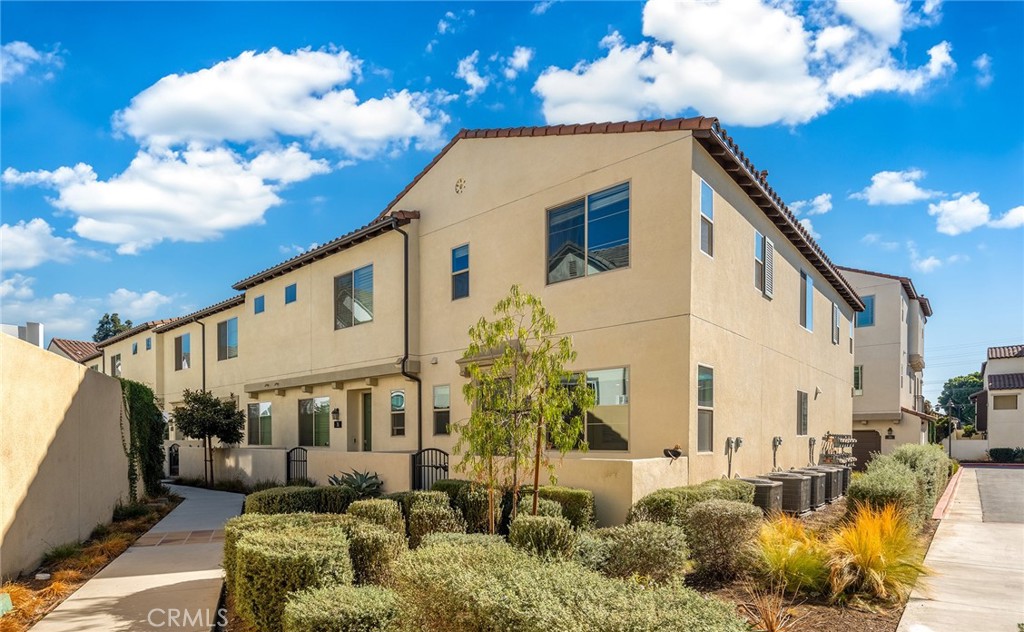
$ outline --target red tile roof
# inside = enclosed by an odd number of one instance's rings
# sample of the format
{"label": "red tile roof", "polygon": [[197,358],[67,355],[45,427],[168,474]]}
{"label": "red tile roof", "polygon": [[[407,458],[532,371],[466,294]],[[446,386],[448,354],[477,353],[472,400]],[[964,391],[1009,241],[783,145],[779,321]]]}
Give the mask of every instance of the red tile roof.
{"label": "red tile roof", "polygon": [[1004,359],[1024,357],[1024,345],[1009,345],[1011,346],[991,347],[987,349],[987,356],[989,360],[998,359]]}
{"label": "red tile roof", "polygon": [[1024,389],[1024,373],[1013,373],[1009,374],[1000,374],[988,376],[988,386],[989,390],[1009,390]]}
{"label": "red tile roof", "polygon": [[928,421],[936,421],[937,417],[927,414],[923,412],[914,410],[906,407],[901,407],[902,412],[918,417],[923,420]]}
{"label": "red tile roof", "polygon": [[102,352],[97,348],[97,344],[91,341],[83,341],[68,339],[52,338],[49,344],[57,347],[66,355],[77,362],[82,363],[102,355]]}
{"label": "red tile roof", "polygon": [[855,311],[862,311],[865,307],[856,292],[773,189],[767,182],[767,171],[759,171],[720,125],[716,117],[693,117],[612,123],[596,123],[489,129],[462,129],[431,161],[381,212],[377,221],[383,221],[399,202],[420,180],[459,141],[465,139],[482,139],[646,132],[656,132],[690,130],[695,138],[760,208]]}
{"label": "red tile roof", "polygon": [[163,321],[166,323],[154,330],[157,333],[163,333],[196,321],[202,318],[207,317],[244,303],[245,301],[245,294],[240,294],[213,305],[181,317],[167,321]]}
{"label": "red tile roof", "polygon": [[97,343],[97,348],[102,349],[112,344],[145,331],[159,326],[166,323],[172,322],[173,319],[163,319],[159,320],[149,321],[131,328],[101,342]]}
{"label": "red tile roof", "polygon": [[923,295],[917,292],[912,280],[908,277],[893,275],[877,272],[843,266],[836,266],[841,270],[885,278],[900,281],[904,290],[910,299],[919,301],[926,316],[931,317],[933,314],[929,299]]}

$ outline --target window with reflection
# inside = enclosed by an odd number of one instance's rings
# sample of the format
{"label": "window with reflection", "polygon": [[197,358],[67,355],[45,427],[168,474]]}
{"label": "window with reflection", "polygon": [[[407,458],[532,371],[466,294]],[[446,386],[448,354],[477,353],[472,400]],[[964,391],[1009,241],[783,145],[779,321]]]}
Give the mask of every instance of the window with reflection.
{"label": "window with reflection", "polygon": [[330,415],[330,400],[326,396],[299,400],[299,446],[324,447],[329,447]]}
{"label": "window with reflection", "polygon": [[341,329],[373,321],[374,304],[373,285],[373,265],[368,265],[335,278],[335,329]]}
{"label": "window with reflection", "polygon": [[630,190],[628,182],[592,194],[548,211],[548,269],[547,278],[548,284],[630,266],[629,235]]}

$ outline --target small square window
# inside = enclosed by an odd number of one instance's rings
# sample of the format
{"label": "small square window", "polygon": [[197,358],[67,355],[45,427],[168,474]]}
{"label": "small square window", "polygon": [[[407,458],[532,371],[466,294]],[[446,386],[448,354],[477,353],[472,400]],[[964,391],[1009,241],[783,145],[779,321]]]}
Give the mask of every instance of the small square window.
{"label": "small square window", "polygon": [[265,302],[264,297],[265,296],[261,295],[254,298],[253,304],[254,314],[259,314],[264,312],[265,308]]}
{"label": "small square window", "polygon": [[285,287],[285,304],[294,303],[297,299],[297,284],[292,284]]}

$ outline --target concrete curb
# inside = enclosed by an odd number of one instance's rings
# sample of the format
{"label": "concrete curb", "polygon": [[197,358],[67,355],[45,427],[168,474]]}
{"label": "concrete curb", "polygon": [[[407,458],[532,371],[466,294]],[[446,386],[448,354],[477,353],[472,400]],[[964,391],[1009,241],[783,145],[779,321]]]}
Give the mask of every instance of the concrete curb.
{"label": "concrete curb", "polygon": [[962,475],[965,468],[961,466],[950,480],[943,494],[937,503],[932,515],[932,519],[938,520],[942,520],[948,512],[956,493]]}

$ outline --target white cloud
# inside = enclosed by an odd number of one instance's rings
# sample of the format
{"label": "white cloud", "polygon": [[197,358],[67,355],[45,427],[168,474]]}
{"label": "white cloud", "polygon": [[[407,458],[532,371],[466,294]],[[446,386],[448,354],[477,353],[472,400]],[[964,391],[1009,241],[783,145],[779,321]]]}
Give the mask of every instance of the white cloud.
{"label": "white cloud", "polygon": [[42,78],[50,80],[53,76],[53,69],[63,68],[63,60],[60,53],[57,49],[50,51],[40,51],[24,41],[14,41],[3,45],[0,49],[0,83],[8,83],[27,73],[31,67],[39,66],[45,69]]}
{"label": "white cloud", "polygon": [[911,261],[911,267],[916,271],[924,273],[929,273],[942,266],[942,261],[935,256],[921,257],[914,241],[908,241],[906,245]]}
{"label": "white cloud", "polygon": [[630,45],[616,32],[600,42],[607,52],[593,62],[581,61],[571,68],[549,67],[534,84],[534,92],[542,98],[545,119],[551,123],[677,115],[689,110],[716,115],[728,123],[755,126],[777,123],[800,124],[817,117],[844,100],[882,91],[914,93],[956,68],[946,41],[931,47],[927,64],[914,68],[896,59],[901,32],[924,22],[922,17],[903,4],[882,1],[883,15],[872,17],[858,7],[807,17],[796,12],[797,3],[750,0],[721,0],[717,2],[676,2],[672,0],[648,0],[643,12],[644,41]]}
{"label": "white cloud", "polygon": [[287,245],[282,245],[278,247],[279,251],[283,254],[292,256],[302,254],[317,248],[320,244],[317,242],[313,242],[306,247],[303,247],[295,244]]}
{"label": "white cloud", "polygon": [[998,219],[990,221],[988,225],[993,228],[1008,229],[1018,228],[1024,225],[1024,204],[1013,208]]}
{"label": "white cloud", "polygon": [[929,204],[928,209],[929,215],[937,216],[937,232],[953,236],[968,232],[974,229],[989,223],[990,215],[990,207],[980,200],[977,191],[966,194],[957,194],[951,199]]}
{"label": "white cloud", "polygon": [[838,12],[848,17],[858,26],[872,35],[882,43],[892,46],[899,42],[901,38],[908,9],[910,3],[904,3],[897,0],[836,0],[836,8]]}
{"label": "white cloud", "polygon": [[140,321],[155,315],[160,307],[171,302],[172,298],[153,290],[141,293],[128,290],[124,288],[119,288],[108,295],[106,303],[111,313],[116,312],[129,315],[133,319]]}
{"label": "white cloud", "polygon": [[34,278],[16,274],[0,281],[0,298],[3,298],[3,317],[6,322],[24,322],[31,321],[43,323],[48,335],[80,339],[86,338],[94,332],[98,316],[96,307],[99,302],[95,300],[84,300],[65,293],[58,293],[45,297],[36,297],[33,288]]}
{"label": "white cloud", "polygon": [[471,55],[459,60],[455,76],[465,81],[468,87],[465,93],[470,99],[473,99],[486,90],[490,82],[489,77],[482,76],[478,70],[477,65],[479,58],[479,50],[475,50]]}
{"label": "white cloud", "polygon": [[899,248],[900,246],[899,242],[893,241],[885,241],[879,233],[871,233],[864,235],[860,241],[865,245],[874,246],[886,251],[893,251]]}
{"label": "white cloud", "polygon": [[48,261],[67,262],[78,253],[75,240],[69,238],[54,236],[52,227],[42,218],[35,218],[27,222],[21,220],[15,225],[5,224],[0,225],[0,239],[3,270],[18,270],[32,268]]}
{"label": "white cloud", "polygon": [[992,70],[992,58],[987,54],[982,54],[973,61],[972,65],[977,70],[976,79],[977,85],[983,88],[989,87],[995,78]]}
{"label": "white cloud", "polygon": [[15,272],[12,276],[0,280],[0,299],[13,300],[24,300],[31,299],[34,295],[31,285],[34,279]]}
{"label": "white cloud", "polygon": [[823,193],[810,200],[801,200],[789,204],[790,209],[797,214],[805,214],[809,216],[826,214],[832,209],[831,194]]}
{"label": "white cloud", "polygon": [[902,171],[885,171],[879,172],[872,176],[870,185],[860,192],[852,194],[850,198],[866,200],[869,205],[901,205],[932,198],[942,194],[937,191],[926,190],[918,186],[917,182],[924,178],[926,174],[923,170],[913,168]]}
{"label": "white cloud", "polygon": [[506,79],[510,81],[516,79],[519,73],[527,70],[532,59],[535,53],[534,49],[522,46],[516,46],[511,56],[505,60],[506,64],[503,73]]}
{"label": "white cloud", "polygon": [[814,229],[812,221],[810,218],[803,218],[798,221],[810,235],[813,239],[817,240],[821,238],[821,235]]}
{"label": "white cloud", "polygon": [[555,0],[544,0],[546,1],[536,2],[532,7],[530,13],[534,15],[542,15],[555,4]]}
{"label": "white cloud", "polygon": [[447,11],[437,24],[437,35],[444,35],[457,32],[467,19],[475,15],[475,10],[470,9],[457,12]]}

